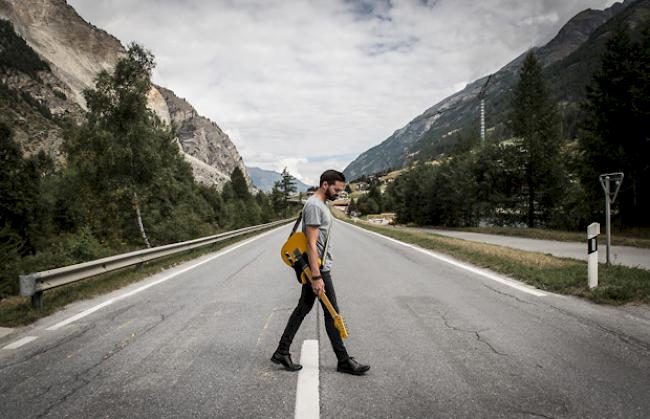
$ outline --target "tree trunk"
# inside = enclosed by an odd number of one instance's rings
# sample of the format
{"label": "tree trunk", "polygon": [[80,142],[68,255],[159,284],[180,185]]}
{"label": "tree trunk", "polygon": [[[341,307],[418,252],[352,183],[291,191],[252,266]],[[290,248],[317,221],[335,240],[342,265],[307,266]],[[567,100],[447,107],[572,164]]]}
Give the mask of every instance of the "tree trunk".
{"label": "tree trunk", "polygon": [[134,190],[133,193],[133,202],[134,208],[136,212],[136,220],[143,239],[145,243],[147,248],[151,247],[150,243],[143,225],[141,215],[139,202],[137,194]]}
{"label": "tree trunk", "polygon": [[528,168],[527,172],[528,194],[528,205],[527,224],[529,228],[534,228],[534,206],[535,190],[534,181],[531,168]]}

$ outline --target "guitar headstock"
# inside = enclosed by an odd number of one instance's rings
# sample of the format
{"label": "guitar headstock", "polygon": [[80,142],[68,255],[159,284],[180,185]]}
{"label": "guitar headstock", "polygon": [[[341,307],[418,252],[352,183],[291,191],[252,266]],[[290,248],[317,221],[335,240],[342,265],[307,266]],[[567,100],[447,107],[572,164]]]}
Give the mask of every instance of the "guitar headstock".
{"label": "guitar headstock", "polygon": [[337,315],[334,319],[336,329],[338,330],[340,335],[342,339],[344,339],[348,338],[348,332],[343,318],[341,315]]}

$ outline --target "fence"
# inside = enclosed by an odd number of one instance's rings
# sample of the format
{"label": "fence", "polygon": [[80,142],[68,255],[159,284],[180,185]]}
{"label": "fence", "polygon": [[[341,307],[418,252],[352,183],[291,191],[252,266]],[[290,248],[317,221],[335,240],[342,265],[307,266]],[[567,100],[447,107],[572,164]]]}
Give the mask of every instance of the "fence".
{"label": "fence", "polygon": [[42,308],[43,292],[51,289],[126,267],[134,265],[140,265],[148,261],[175,254],[249,233],[284,224],[296,220],[291,218],[243,228],[201,238],[126,253],[77,264],[19,276],[20,295],[31,297],[33,306]]}

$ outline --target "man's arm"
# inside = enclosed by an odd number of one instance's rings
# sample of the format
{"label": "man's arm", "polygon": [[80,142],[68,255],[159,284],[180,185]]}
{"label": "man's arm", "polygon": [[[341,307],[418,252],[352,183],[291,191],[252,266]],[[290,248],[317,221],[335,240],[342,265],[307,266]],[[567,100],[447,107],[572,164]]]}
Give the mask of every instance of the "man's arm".
{"label": "man's arm", "polygon": [[[312,275],[313,276],[320,276],[319,258],[319,254],[317,246],[317,241],[319,233],[319,226],[306,225],[307,247],[308,260]],[[321,277],[312,281],[312,290],[318,295],[324,291],[324,283]]]}

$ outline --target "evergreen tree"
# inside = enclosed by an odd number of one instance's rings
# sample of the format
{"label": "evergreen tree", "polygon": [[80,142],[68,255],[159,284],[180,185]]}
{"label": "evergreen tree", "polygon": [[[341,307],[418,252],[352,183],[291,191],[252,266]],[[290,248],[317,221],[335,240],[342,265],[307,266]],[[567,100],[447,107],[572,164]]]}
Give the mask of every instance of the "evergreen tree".
{"label": "evergreen tree", "polygon": [[290,195],[296,192],[297,190],[295,178],[289,173],[285,166],[281,174],[280,186],[285,200],[288,200]]}
{"label": "evergreen tree", "polygon": [[236,165],[231,174],[231,182],[234,194],[238,198],[243,200],[247,200],[251,198],[247,183],[243,173],[239,167]]}
{"label": "evergreen tree", "polygon": [[560,157],[561,139],[559,132],[559,121],[555,103],[552,102],[542,73],[542,67],[531,50],[525,58],[519,73],[519,80],[515,87],[511,105],[511,124],[513,133],[521,152],[521,167],[525,174],[526,188],[525,192],[526,210],[526,222],[529,227],[534,227],[539,219],[547,217],[549,212],[552,211],[561,194],[562,183],[565,177]]}
{"label": "evergreen tree", "polygon": [[604,196],[598,180],[599,174],[623,171],[625,176],[618,200],[623,225],[630,226],[649,225],[648,214],[650,210],[650,167],[647,162],[650,151],[650,126],[647,119],[650,114],[650,29],[645,28],[638,39],[633,39],[627,26],[619,26],[608,43],[602,58],[601,67],[594,73],[593,80],[587,91],[587,101],[584,108],[588,117],[584,124],[585,132],[581,139],[581,144],[584,154],[585,165],[582,176],[584,185],[590,193],[592,205],[602,213]]}
{"label": "evergreen tree", "polygon": [[287,212],[288,204],[284,193],[282,189],[282,185],[281,181],[275,181],[271,193],[271,204],[273,208],[275,213],[283,217],[287,217]]}

